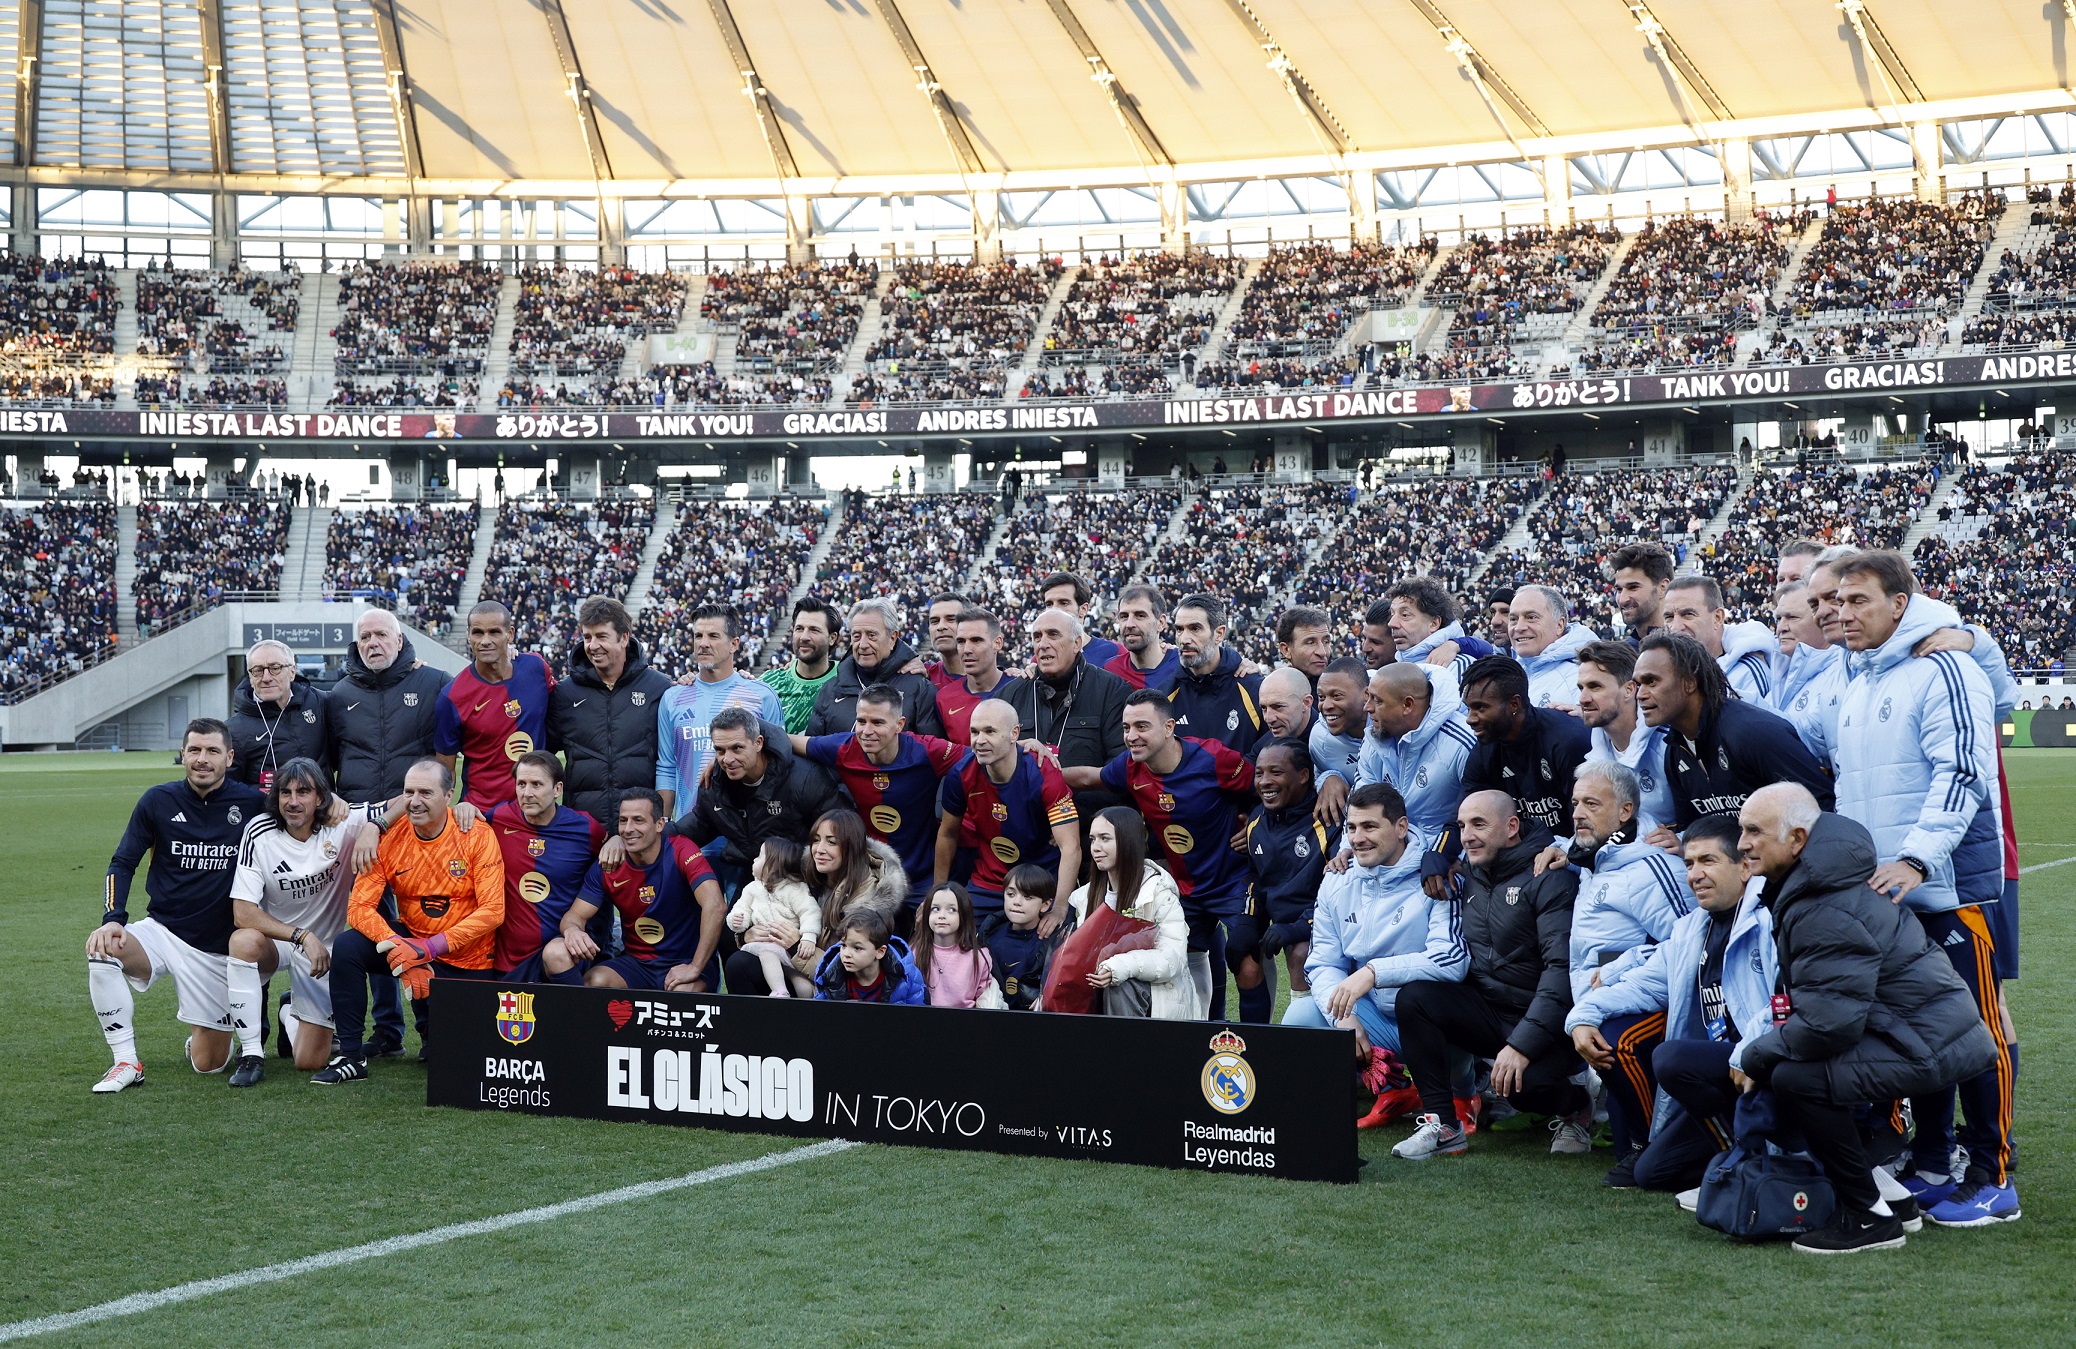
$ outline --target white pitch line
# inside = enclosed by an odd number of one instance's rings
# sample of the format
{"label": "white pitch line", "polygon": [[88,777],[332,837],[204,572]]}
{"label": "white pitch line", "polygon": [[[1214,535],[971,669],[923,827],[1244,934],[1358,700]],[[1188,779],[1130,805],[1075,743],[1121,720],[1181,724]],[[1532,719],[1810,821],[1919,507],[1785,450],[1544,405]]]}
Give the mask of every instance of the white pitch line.
{"label": "white pitch line", "polygon": [[2019,874],[2023,875],[2076,862],[2076,856],[2072,856],[2022,867],[2019,870]]}
{"label": "white pitch line", "polygon": [[640,1183],[568,1201],[382,1239],[262,1267],[128,1296],[82,1309],[0,1325],[0,1342],[23,1339],[144,1312],[224,1292],[328,1270],[405,1251],[542,1222],[816,1159],[860,1145],[847,1140],[830,1140],[660,1180]]}

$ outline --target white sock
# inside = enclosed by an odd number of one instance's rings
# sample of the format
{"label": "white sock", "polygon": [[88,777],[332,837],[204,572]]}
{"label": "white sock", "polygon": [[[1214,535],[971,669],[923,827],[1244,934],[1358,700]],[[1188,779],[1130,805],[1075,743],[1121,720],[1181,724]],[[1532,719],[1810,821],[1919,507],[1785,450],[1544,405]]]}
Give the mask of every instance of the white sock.
{"label": "white sock", "polygon": [[301,1022],[295,1011],[295,1006],[291,1000],[280,1008],[280,1019],[293,1055],[299,1036]]}
{"label": "white sock", "polygon": [[90,994],[106,1040],[117,1063],[139,1063],[134,1024],[134,1003],[132,991],[119,961],[89,957],[88,964]]}
{"label": "white sock", "polygon": [[1888,1204],[1887,1197],[1879,1198],[1870,1212],[1879,1217],[1894,1217],[1893,1211]]}
{"label": "white sock", "polygon": [[228,1007],[240,1057],[262,1055],[261,1022],[262,981],[256,963],[232,956],[227,961],[228,987]]}
{"label": "white sock", "polygon": [[1911,1197],[1911,1192],[1896,1179],[1888,1168],[1877,1166],[1872,1169],[1873,1177],[1884,1200],[1901,1199]]}

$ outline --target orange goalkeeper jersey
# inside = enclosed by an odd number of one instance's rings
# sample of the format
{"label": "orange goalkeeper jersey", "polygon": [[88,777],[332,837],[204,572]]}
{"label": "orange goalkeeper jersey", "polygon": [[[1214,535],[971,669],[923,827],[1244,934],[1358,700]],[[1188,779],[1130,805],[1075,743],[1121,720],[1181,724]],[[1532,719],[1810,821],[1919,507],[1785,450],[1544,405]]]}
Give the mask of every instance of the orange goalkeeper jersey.
{"label": "orange goalkeeper jersey", "polygon": [[382,838],[374,866],[355,880],[348,915],[352,926],[376,943],[393,935],[387,921],[377,912],[386,886],[394,892],[402,927],[415,938],[446,932],[450,948],[444,962],[466,970],[490,967],[495,935],[504,914],[504,874],[502,858],[492,829],[482,822],[464,834],[450,815],[441,833],[431,840],[421,839],[407,820],[393,825]]}

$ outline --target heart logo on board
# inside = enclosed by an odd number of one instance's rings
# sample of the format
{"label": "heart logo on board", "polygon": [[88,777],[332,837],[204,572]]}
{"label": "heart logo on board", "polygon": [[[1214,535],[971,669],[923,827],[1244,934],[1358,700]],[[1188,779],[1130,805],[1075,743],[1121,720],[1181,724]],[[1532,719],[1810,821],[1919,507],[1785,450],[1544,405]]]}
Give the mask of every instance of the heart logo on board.
{"label": "heart logo on board", "polygon": [[615,999],[608,1002],[606,1010],[616,1029],[623,1029],[634,1014],[634,1007],[632,1001],[625,999]]}

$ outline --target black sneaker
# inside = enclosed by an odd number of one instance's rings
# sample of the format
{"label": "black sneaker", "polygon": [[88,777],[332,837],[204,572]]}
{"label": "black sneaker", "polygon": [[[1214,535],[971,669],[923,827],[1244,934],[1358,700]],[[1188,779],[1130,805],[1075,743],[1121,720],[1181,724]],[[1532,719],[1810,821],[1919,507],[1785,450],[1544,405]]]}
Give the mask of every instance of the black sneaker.
{"label": "black sneaker", "polygon": [[403,1056],[406,1051],[402,1039],[392,1038],[385,1034],[378,1034],[366,1044],[365,1054],[369,1058],[390,1058]]}
{"label": "black sneaker", "polygon": [[264,1061],[262,1055],[252,1054],[239,1057],[228,1080],[228,1086],[235,1088],[242,1088],[255,1086],[263,1080],[265,1072]]}
{"label": "black sneaker", "polygon": [[1923,1216],[1916,1198],[1907,1196],[1899,1199],[1891,1199],[1887,1201],[1894,1215],[1906,1233],[1915,1234],[1922,1230],[1923,1224]]}
{"label": "black sneaker", "polygon": [[1622,1189],[1638,1188],[1638,1183],[1635,1177],[1635,1168],[1645,1149],[1639,1147],[1634,1147],[1607,1172],[1603,1179],[1603,1185],[1609,1188]]}
{"label": "black sneaker", "polygon": [[429,1043],[421,1036],[421,1047],[416,1060],[421,1064],[425,1064],[429,1063],[430,1055]]}
{"label": "black sneaker", "polygon": [[353,1058],[342,1055],[335,1055],[327,1066],[312,1076],[310,1082],[315,1085],[333,1085],[364,1080],[369,1076],[366,1058]]}
{"label": "black sneaker", "polygon": [[1907,1239],[1902,1223],[1894,1216],[1883,1217],[1842,1205],[1831,1222],[1822,1228],[1799,1237],[1792,1243],[1795,1251],[1815,1255],[1851,1254],[1869,1251],[1902,1248]]}

